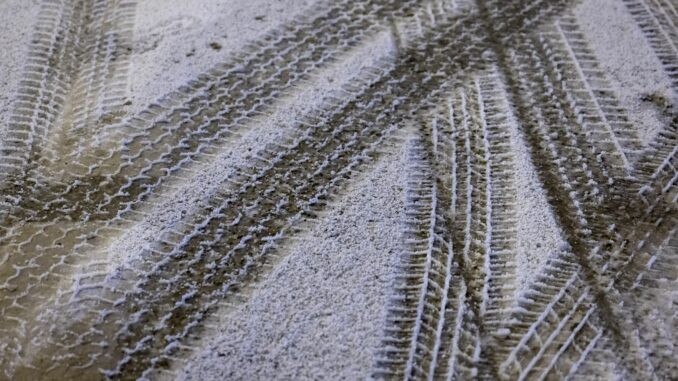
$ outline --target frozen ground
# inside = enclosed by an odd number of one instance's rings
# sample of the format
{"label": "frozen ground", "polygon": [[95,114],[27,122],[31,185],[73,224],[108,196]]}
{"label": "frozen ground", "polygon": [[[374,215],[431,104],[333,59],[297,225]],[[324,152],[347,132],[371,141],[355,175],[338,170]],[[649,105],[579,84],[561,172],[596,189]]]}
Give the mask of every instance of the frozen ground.
{"label": "frozen ground", "polygon": [[0,380],[178,379],[189,380],[234,379],[673,379],[677,377],[675,304],[678,299],[676,233],[678,93],[678,4],[673,0],[584,0],[580,1],[414,0],[229,0],[7,0],[0,3],[0,75]]}

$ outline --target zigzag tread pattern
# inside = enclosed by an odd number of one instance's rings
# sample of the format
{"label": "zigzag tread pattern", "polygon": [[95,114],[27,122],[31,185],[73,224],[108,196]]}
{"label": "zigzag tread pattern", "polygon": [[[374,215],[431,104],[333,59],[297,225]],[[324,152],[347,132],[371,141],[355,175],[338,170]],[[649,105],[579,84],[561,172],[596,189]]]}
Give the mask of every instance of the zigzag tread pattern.
{"label": "zigzag tread pattern", "polygon": [[[384,335],[370,372],[373,379],[489,379],[550,380],[611,377],[630,379],[669,379],[675,375],[676,233],[678,104],[663,107],[667,123],[645,147],[603,68],[566,0],[399,1],[395,0],[340,1],[324,3],[248,45],[235,55],[130,117],[125,107],[135,5],[133,0],[44,0],[0,164],[0,376],[9,379],[150,379],[191,352],[190,340],[222,305],[241,303],[241,290],[252,287],[274,267],[283,251],[278,250],[342,191],[342,186],[403,135],[409,147],[403,256],[391,292]],[[144,218],[145,207],[172,190],[172,180],[193,181],[194,171],[264,118],[286,97],[314,82],[316,76],[389,32],[395,52],[362,72],[318,109],[293,122],[285,137],[260,149],[200,205],[111,270],[107,263],[88,263],[88,257]],[[527,286],[517,291],[518,255],[516,161],[511,135],[516,130],[525,142],[540,184],[566,244],[556,250]],[[626,7],[676,89],[678,13],[670,0],[623,0]],[[90,268],[86,274],[76,271],[86,262]]]}

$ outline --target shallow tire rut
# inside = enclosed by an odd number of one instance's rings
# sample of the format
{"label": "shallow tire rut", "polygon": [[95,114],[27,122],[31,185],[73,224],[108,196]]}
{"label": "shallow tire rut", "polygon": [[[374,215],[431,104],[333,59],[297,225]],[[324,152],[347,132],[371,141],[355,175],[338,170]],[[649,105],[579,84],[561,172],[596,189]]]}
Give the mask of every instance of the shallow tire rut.
{"label": "shallow tire rut", "polygon": [[[241,52],[133,115],[128,115],[127,86],[135,1],[44,0],[0,163],[0,363],[5,378],[122,379],[152,378],[191,352],[191,340],[224,304],[243,302],[244,293],[275,266],[281,247],[343,190],[342,186],[404,136],[409,149],[404,246],[387,309],[386,328],[370,374],[374,379],[555,379],[614,376],[629,379],[669,379],[675,374],[676,232],[678,106],[673,99],[659,99],[666,124],[646,146],[602,65],[567,0],[398,1],[394,0],[341,1],[324,4],[243,48]],[[271,113],[284,99],[313,82],[315,76],[389,32],[395,53],[357,75],[342,92],[294,123],[281,140],[260,148],[197,206],[141,250],[118,263],[91,262],[89,258],[142,219],[151,204],[174,191],[175,182],[191,182],[195,171]],[[518,169],[514,132],[523,140],[564,243],[554,250],[527,285],[520,285]],[[623,0],[676,92],[678,14],[674,3],[667,0]]]}

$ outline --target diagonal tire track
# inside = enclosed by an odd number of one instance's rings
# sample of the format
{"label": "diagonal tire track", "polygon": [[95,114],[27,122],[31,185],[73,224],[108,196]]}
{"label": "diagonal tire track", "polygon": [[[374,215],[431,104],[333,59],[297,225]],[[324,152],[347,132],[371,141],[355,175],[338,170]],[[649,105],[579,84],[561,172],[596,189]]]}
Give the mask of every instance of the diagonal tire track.
{"label": "diagonal tire track", "polygon": [[[599,276],[595,274],[598,272],[597,268],[602,268],[598,266],[603,264],[599,262],[599,265],[595,265],[595,259],[592,265],[586,260],[584,260],[584,264],[583,273],[586,274],[585,279],[587,279],[587,283],[592,284],[597,288],[602,287],[602,280],[595,279]],[[595,299],[597,305],[603,307],[603,309],[610,309],[610,310],[602,312],[603,316],[607,316],[608,319],[613,316],[620,313],[619,310],[615,309],[608,304],[610,302],[605,302],[602,291],[596,291],[597,295]],[[586,250],[582,247],[577,248],[577,246],[581,245],[584,243],[575,237],[581,236],[581,233],[573,234],[575,233],[567,233],[571,234],[569,240],[573,247],[575,253],[579,251],[582,254],[576,254],[580,261],[583,259],[581,257]],[[605,205],[604,207],[598,210],[604,210],[607,212],[601,216],[608,215],[616,215],[620,217],[616,222],[619,223],[619,220],[623,221],[629,216],[619,216],[619,212],[609,212],[615,210],[619,210],[619,208],[613,209],[609,205]],[[568,218],[573,221],[577,221],[578,218],[576,213],[568,212],[564,213],[560,211],[558,213],[560,217],[561,223],[565,222],[561,219]],[[604,224],[601,224],[602,226],[593,230],[594,236],[595,237],[602,233],[602,237],[605,237],[606,233],[608,234],[610,233],[604,230],[603,231]],[[616,327],[614,324],[619,324],[619,322],[624,321],[618,317],[613,318],[614,323],[611,327],[610,323],[607,323],[608,328],[610,328],[613,332]],[[554,193],[551,197],[552,203],[556,200],[567,200],[567,195],[559,196],[555,196]],[[620,200],[613,194],[605,201],[612,204]],[[643,356],[643,350],[639,348],[636,343],[634,351],[641,357],[641,362],[646,360],[642,360]],[[526,118],[522,115],[520,119],[521,119],[525,125],[529,126],[531,124],[530,120],[535,120],[532,118]],[[544,180],[544,184],[547,186],[547,190],[551,193],[550,184],[556,184],[551,180]],[[645,368],[645,365],[641,365],[639,366],[631,366],[636,370]],[[572,222],[573,227],[579,225],[578,229],[581,229],[581,225],[577,222]],[[537,145],[533,150],[533,155],[538,150],[542,148]],[[567,228],[566,230],[570,228],[569,226],[570,222],[567,222],[562,225]],[[622,222],[620,225],[623,226],[632,226],[635,224],[626,224]],[[601,218],[600,222],[606,221],[605,220],[609,221],[612,219],[606,218]],[[622,208],[623,212],[628,212],[627,208]],[[601,242],[607,242],[604,238],[598,241]],[[515,83],[514,80],[509,79],[509,83]],[[556,211],[560,208],[557,204],[555,205]],[[597,252],[599,248],[593,249],[593,253]],[[521,110],[519,106],[519,114],[526,109]],[[536,140],[532,140],[532,144],[535,144]],[[618,334],[616,334],[617,338],[622,337]],[[543,168],[539,168],[541,173],[543,170]],[[595,246],[595,244],[592,244],[592,250]],[[557,171],[554,171],[550,173],[557,173]],[[616,312],[611,313],[612,309]],[[577,203],[575,202],[572,204],[577,205]],[[510,67],[508,66],[501,66],[504,67]],[[569,213],[570,217],[567,217]],[[541,174],[544,175],[544,172]],[[509,76],[510,79],[510,73]],[[529,132],[528,135],[529,138]]]}
{"label": "diagonal tire track", "polygon": [[[280,165],[256,178],[268,180],[250,183],[244,189],[249,190],[237,198],[239,206],[231,205],[227,214],[218,213],[207,231],[187,240],[171,262],[154,266],[154,271],[159,274],[168,271],[175,276],[151,276],[137,285],[136,291],[131,294],[141,298],[129,298],[118,305],[127,311],[118,317],[110,315],[101,326],[117,331],[121,326],[117,344],[106,352],[113,358],[102,357],[102,365],[119,356],[115,353],[122,348],[126,354],[112,370],[111,377],[137,375],[163,363],[162,356],[155,356],[172,347],[172,342],[186,335],[210,307],[209,301],[222,294],[223,284],[215,284],[214,279],[237,279],[248,266],[250,253],[254,247],[263,247],[280,228],[280,224],[309,202],[313,204],[319,189],[323,195],[323,185],[317,182],[305,183],[307,177],[298,170],[289,169],[289,175],[284,175],[288,164]],[[337,121],[329,120],[324,128],[311,129],[307,138],[308,150],[297,148],[282,154],[285,159],[279,163],[301,163],[308,172],[328,173],[352,158],[386,132],[383,128],[416,109],[403,100],[426,98],[437,95],[437,89],[450,74],[473,63],[472,59],[478,48],[470,48],[462,42],[474,35],[475,19],[453,19],[450,34],[425,36],[443,44],[440,48],[433,44],[409,51],[403,62],[339,113],[333,116]],[[262,221],[263,229],[252,229],[249,218],[238,219],[234,211],[249,210]],[[272,200],[262,204],[258,195],[278,195],[277,201],[286,196],[295,203],[280,209],[276,208],[279,202]],[[181,259],[193,258],[197,252],[196,263],[192,262],[190,271],[182,271]],[[545,10],[533,7],[527,16],[541,15]],[[211,255],[217,255],[220,261],[213,267],[207,259]],[[237,222],[226,232],[216,228],[230,222]],[[300,184],[296,197],[288,184]],[[448,60],[450,49],[458,52],[453,61]],[[159,322],[152,327],[135,320]],[[192,270],[201,263],[206,272]],[[438,68],[431,76],[428,64]],[[209,231],[217,233],[212,239],[206,237]],[[181,307],[167,311],[172,305]],[[283,215],[275,218],[276,210]],[[216,253],[229,253],[225,257]],[[161,279],[173,279],[170,283]],[[517,5],[508,10],[521,8]],[[98,332],[89,331],[96,337]],[[90,342],[99,342],[89,337]]]}
{"label": "diagonal tire track", "polygon": [[[312,71],[325,65],[345,47],[356,44],[380,28],[378,21],[406,13],[413,8],[413,2],[374,1],[362,4],[349,2],[339,3],[320,16],[280,32],[273,32],[266,38],[271,41],[247,53],[240,58],[191,83],[183,92],[170,95],[166,102],[161,102],[130,122],[132,131],[139,129],[124,141],[122,150],[111,150],[109,154],[79,162],[80,173],[74,174],[75,180],[63,182],[27,183],[28,189],[16,185],[7,197],[15,200],[16,205],[6,217],[4,244],[6,259],[2,270],[6,273],[5,289],[18,291],[22,298],[35,294],[40,285],[31,285],[30,290],[16,289],[21,282],[41,269],[31,265],[37,259],[53,273],[68,271],[73,260],[67,257],[72,250],[82,244],[89,248],[90,242],[83,242],[84,237],[109,235],[150,195],[172,175],[231,134],[234,127],[259,114],[280,96],[281,91],[291,88]],[[55,223],[70,227],[66,233],[52,228]],[[51,249],[37,257],[32,254],[39,247]],[[335,23],[325,22],[343,13],[347,13]],[[6,302],[12,304],[16,302],[15,293]],[[124,125],[115,127],[123,133]],[[99,166],[107,167],[100,172]]]}
{"label": "diagonal tire track", "polygon": [[[260,48],[254,47],[234,64],[227,65],[192,83],[181,96],[186,100],[147,122],[136,120],[147,125],[140,134],[125,142],[126,163],[119,167],[110,165],[110,159],[119,154],[114,151],[95,161],[111,168],[118,178],[109,173],[104,176],[96,173],[96,164],[80,172],[74,181],[62,184],[51,182],[37,184],[34,180],[24,183],[28,189],[15,183],[11,192],[5,196],[16,201],[17,207],[11,209],[6,221],[3,255],[4,291],[4,311],[11,316],[16,306],[36,304],[35,298],[50,298],[49,289],[40,289],[45,267],[53,277],[68,271],[81,252],[93,249],[90,237],[111,234],[132,210],[180,166],[189,164],[198,154],[209,149],[211,144],[229,135],[232,124],[237,124],[259,112],[266,93],[273,102],[280,90],[295,84],[312,69],[325,65],[343,47],[355,44],[380,27],[371,23],[386,16],[395,17],[411,8],[413,2],[375,2],[361,4],[345,2],[329,9],[327,13],[305,23],[268,36],[269,43]],[[343,11],[349,13],[334,24],[325,22]],[[24,279],[38,277],[38,282],[23,287]],[[145,114],[150,115],[163,109],[162,102]],[[245,106],[258,97],[254,112]],[[307,55],[299,54],[299,50],[306,50],[313,40]],[[250,82],[262,80],[258,86],[251,88]],[[224,82],[233,84],[230,88],[223,89]],[[265,75],[271,75],[273,79],[265,80]],[[317,31],[327,31],[317,36]]]}
{"label": "diagonal tire track", "polygon": [[[636,330],[627,340],[618,326],[630,327],[629,315],[616,307],[625,291],[624,286],[615,286],[615,279],[627,272],[620,263],[634,255],[633,243],[656,242],[665,239],[670,221],[662,221],[661,216],[673,214],[675,173],[666,160],[648,185],[637,185],[639,181],[628,177],[631,168],[620,171],[614,167],[619,160],[600,161],[601,151],[583,139],[590,127],[581,123],[577,103],[561,103],[562,99],[572,99],[561,80],[566,78],[554,49],[544,35],[519,38],[516,51],[507,54],[499,46],[508,46],[504,37],[493,47],[504,60],[500,66],[508,77],[512,96],[522,123],[534,129],[528,133],[535,157],[544,159],[540,171],[547,189],[574,254],[565,252],[547,268],[547,276],[540,278],[519,301],[518,307],[506,332],[507,337],[491,350],[494,363],[501,363],[499,375],[509,378],[562,378],[575,372],[601,337],[612,335],[617,354],[630,343],[632,358],[625,370],[636,377],[646,378],[654,376],[654,367],[648,360],[647,342],[642,343]],[[431,347],[435,353],[437,346],[420,342],[415,348],[424,355],[415,358],[420,366],[407,365],[404,378],[435,378],[431,373],[423,373],[427,369],[426,354]],[[404,373],[383,371],[404,364],[388,357],[395,354],[391,347],[379,359],[377,376],[389,378]],[[436,323],[433,304],[424,303],[414,324],[430,332],[434,331],[430,319]],[[456,319],[450,317],[448,326],[457,327],[454,343],[467,336]],[[654,230],[633,221],[639,219],[649,221],[659,218]],[[440,286],[433,288],[426,283],[422,290],[429,289],[432,302],[439,300],[435,295]],[[466,270],[465,293],[470,279],[473,284],[473,271]],[[473,365],[483,363],[481,357],[467,356]],[[517,80],[508,69],[512,67],[525,78]],[[640,187],[648,192],[648,197],[633,192]],[[405,314],[408,310],[398,307],[394,315]],[[650,208],[638,209],[639,202],[649,203]],[[612,155],[623,153],[623,148],[612,149]],[[556,188],[559,180],[566,184],[565,189]],[[444,250],[436,250],[427,256],[432,258]],[[473,211],[467,210],[463,218],[471,218]],[[499,15],[492,6],[481,7]],[[671,147],[671,141],[666,140],[663,147]],[[574,158],[572,162],[564,161],[565,157]],[[436,186],[437,194],[445,187]],[[414,336],[421,335],[420,330],[415,330]],[[401,335],[407,331],[394,329]],[[469,310],[459,307],[466,315]],[[433,142],[434,152],[439,147]],[[436,263],[433,258],[425,263]],[[588,258],[588,252],[595,254]]]}
{"label": "diagonal tire track", "polygon": [[98,118],[105,119],[110,123],[124,113],[125,92],[135,7],[135,0],[102,1],[98,0],[58,1],[43,1],[29,54],[28,63],[17,97],[19,101],[9,126],[11,146],[3,148],[0,165],[3,182],[16,176],[30,182],[41,181],[30,174],[43,164],[49,164],[54,161],[61,144],[67,143],[66,151],[75,144],[71,139],[83,139],[85,134],[92,134],[96,131],[84,131],[86,127]]}
{"label": "diagonal tire track", "polygon": [[[265,112],[283,93],[336,57],[333,49],[361,42],[370,34],[340,29],[299,59],[297,50],[317,39],[291,30],[292,39],[275,34],[232,66],[217,68],[134,119],[106,129],[107,138],[129,137],[121,149],[73,153],[77,166],[56,170],[57,177],[33,170],[23,179],[12,179],[3,229],[3,313],[9,336],[50,332],[31,360],[60,359],[58,364],[20,366],[17,376],[90,377],[129,378],[148,377],[172,360],[184,341],[219,304],[256,278],[276,255],[275,248],[303,219],[311,218],[344,179],[377,154],[391,132],[425,115],[455,89],[447,115],[422,123],[421,138],[414,143],[413,158],[420,172],[414,195],[425,204],[414,205],[412,229],[426,248],[415,245],[400,291],[406,295],[394,309],[389,339],[377,362],[376,378],[565,378],[589,366],[591,353],[624,365],[616,373],[643,379],[668,375],[672,340],[652,341],[658,334],[641,326],[655,315],[671,316],[654,302],[634,303],[643,292],[666,292],[645,280],[646,273],[674,280],[671,256],[648,254],[673,248],[676,196],[675,121],[660,133],[651,150],[657,154],[633,167],[626,153],[636,154],[635,140],[610,122],[618,114],[617,106],[589,82],[600,78],[577,66],[587,49],[571,45],[573,28],[539,29],[534,26],[563,8],[557,1],[503,3],[488,1],[465,17],[451,18],[431,7],[411,18],[396,1],[367,10],[361,5],[338,4],[358,11],[360,21],[406,16],[416,21],[419,37],[398,36],[399,62],[377,69],[374,80],[358,85],[356,96],[333,105],[335,109],[299,124],[293,138],[258,153],[259,162],[214,197],[210,205],[165,234],[139,258],[111,273],[94,274],[92,284],[79,284],[66,305],[46,310],[35,320],[50,326],[36,330],[20,318],[32,300],[51,304],[48,277],[58,278],[97,245],[95,235],[115,234],[123,220],[135,217],[137,207],[184,167],[213,150],[240,125]],[[538,172],[569,245],[545,267],[544,272],[516,302],[512,300],[511,176],[502,164],[507,147],[499,144],[504,126],[492,116],[499,98],[489,95],[502,79],[485,77],[464,83],[464,71],[484,69],[497,59],[509,93],[508,97],[538,165]],[[287,62],[254,55],[268,48],[291,60]],[[91,123],[93,116],[84,110],[67,109],[66,114]],[[101,88],[91,84],[76,87],[77,94],[101,94]],[[332,25],[322,17],[304,25],[322,29]],[[43,158],[32,163],[54,164],[48,147]],[[591,145],[591,135],[602,133],[606,142]],[[66,317],[56,317],[64,306],[74,306]],[[581,110],[596,102],[593,118]],[[589,85],[587,95],[581,97],[576,88]],[[29,254],[24,258],[6,255],[12,251]],[[596,124],[596,117],[608,120],[604,128]],[[566,78],[577,77],[574,92]],[[95,74],[106,71],[105,65],[91,69]],[[35,280],[24,288],[21,279]],[[671,5],[658,0],[645,4]]]}

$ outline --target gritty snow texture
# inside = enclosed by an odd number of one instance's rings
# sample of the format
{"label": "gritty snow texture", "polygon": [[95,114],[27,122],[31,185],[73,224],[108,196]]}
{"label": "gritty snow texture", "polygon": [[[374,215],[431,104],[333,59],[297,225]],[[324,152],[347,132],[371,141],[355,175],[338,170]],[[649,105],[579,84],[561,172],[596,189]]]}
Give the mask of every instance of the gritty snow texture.
{"label": "gritty snow texture", "polygon": [[649,144],[661,127],[669,123],[656,106],[643,100],[643,96],[658,94],[665,97],[674,104],[678,104],[678,95],[672,91],[670,81],[662,67],[661,63],[647,42],[639,26],[634,20],[622,1],[614,0],[586,0],[574,8],[574,13],[596,57],[609,78],[614,91],[619,97],[620,105],[627,110],[631,121],[639,130],[639,135],[645,144]]}
{"label": "gritty snow texture", "polygon": [[134,79],[131,90],[134,110],[139,111],[158,97],[176,89],[195,77],[196,73],[202,73],[233,56],[245,43],[254,41],[268,31],[281,24],[309,11],[320,0],[231,0],[227,1],[209,0],[197,1],[169,0],[146,0],[138,3],[136,14],[134,51],[130,76]]}
{"label": "gritty snow texture", "polygon": [[34,27],[40,7],[39,2],[34,0],[2,0],[0,4],[0,15],[11,15],[11,17],[4,17],[0,25],[0,46],[2,53],[2,59],[0,59],[0,148],[6,133],[7,123],[12,110],[12,106],[16,94],[18,83],[22,75],[25,61]]}
{"label": "gritty snow texture", "polygon": [[404,191],[405,151],[401,148],[397,153],[384,156],[363,178],[349,186],[345,194],[318,220],[288,248],[289,254],[241,306],[219,321],[220,330],[180,371],[180,380],[230,379],[321,379],[331,375],[332,379],[365,379],[369,374],[374,351],[382,337],[389,289],[397,260],[403,250],[401,245],[404,214]]}
{"label": "gritty snow texture", "polygon": [[[171,379],[195,380],[258,379],[364,379],[371,373],[374,353],[383,338],[386,310],[397,263],[403,252],[404,192],[407,155],[403,146],[398,144],[349,181],[341,193],[304,232],[281,244],[279,263],[243,296],[244,301],[213,316],[190,358],[176,363]],[[57,287],[72,288],[78,276],[105,262],[107,275],[141,255],[145,247],[206,205],[217,192],[224,191],[237,170],[252,165],[253,153],[292,134],[295,121],[325,105],[324,98],[358,78],[363,70],[394,52],[392,37],[385,31],[345,54],[337,62],[284,96],[267,115],[252,123],[200,161],[181,171],[113,237],[98,237],[102,243]],[[133,116],[164,95],[242,51],[244,45],[261,37],[264,33],[321,4],[322,0],[148,0],[138,1],[129,82],[132,104],[128,112]],[[643,100],[642,94],[659,94],[677,104],[668,77],[624,3],[618,0],[583,0],[573,9],[578,22],[620,101],[647,144],[667,121],[656,106]],[[517,294],[541,273],[545,261],[565,246],[560,229],[548,202],[517,121],[512,120],[510,130],[517,202],[516,272]],[[0,44],[3,54],[0,65],[0,147],[41,2],[34,0],[0,0]]]}

